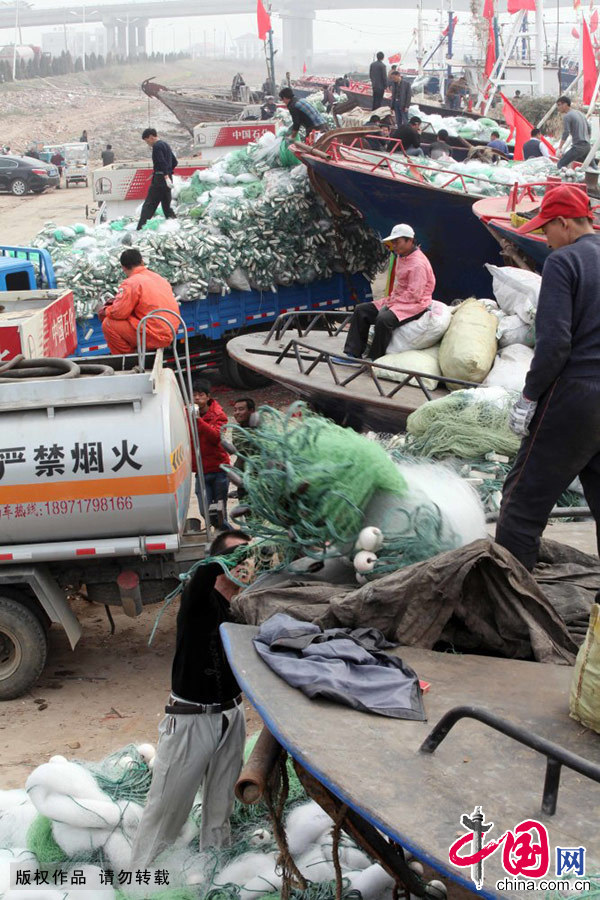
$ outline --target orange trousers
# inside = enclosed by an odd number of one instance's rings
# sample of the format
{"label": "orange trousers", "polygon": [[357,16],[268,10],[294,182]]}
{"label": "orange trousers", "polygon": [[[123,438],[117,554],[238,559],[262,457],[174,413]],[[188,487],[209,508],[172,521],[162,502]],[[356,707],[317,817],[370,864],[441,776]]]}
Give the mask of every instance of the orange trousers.
{"label": "orange trousers", "polygon": [[[116,319],[106,317],[102,323],[102,329],[111,354],[118,355],[137,352],[137,335],[136,331],[138,319]],[[157,338],[147,326],[146,335],[146,349],[155,349],[172,344],[172,335],[166,338]]]}

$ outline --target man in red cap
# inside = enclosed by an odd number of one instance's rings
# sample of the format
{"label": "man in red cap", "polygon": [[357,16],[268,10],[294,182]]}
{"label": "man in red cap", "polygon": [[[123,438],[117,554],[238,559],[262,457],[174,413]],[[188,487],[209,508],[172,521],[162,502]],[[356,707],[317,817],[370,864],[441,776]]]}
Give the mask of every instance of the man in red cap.
{"label": "man in red cap", "polygon": [[540,538],[556,501],[576,477],[580,477],[586,499],[598,526],[600,522],[600,236],[594,231],[589,199],[585,189],[572,185],[561,185],[545,193],[539,214],[518,230],[526,234],[542,227],[552,251],[544,265],[535,326],[536,337],[535,352],[522,394],[511,411],[510,426],[513,432],[524,437],[513,467],[506,480],[495,540],[507,548],[527,569],[532,570],[537,562]]}

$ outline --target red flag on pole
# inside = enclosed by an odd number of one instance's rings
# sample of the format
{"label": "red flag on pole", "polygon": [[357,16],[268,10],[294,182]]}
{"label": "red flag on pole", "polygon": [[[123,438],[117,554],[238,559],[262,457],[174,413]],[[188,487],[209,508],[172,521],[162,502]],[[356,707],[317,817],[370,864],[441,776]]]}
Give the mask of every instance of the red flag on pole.
{"label": "red flag on pole", "polygon": [[596,32],[598,27],[599,19],[598,10],[593,10],[590,20],[590,32]]}
{"label": "red flag on pole", "polygon": [[580,34],[577,28],[573,27],[571,31],[572,37],[577,40],[579,40],[580,36]]}
{"label": "red flag on pole", "polygon": [[522,10],[536,12],[536,5],[535,0],[508,0],[507,5],[507,12],[512,14]]}
{"label": "red flag on pole", "polygon": [[306,74],[307,72],[307,66],[305,61],[304,60],[303,67],[303,74]]}
{"label": "red flag on pole", "polygon": [[484,5],[483,13],[483,17],[487,19],[492,19],[494,16],[494,4],[493,0],[485,0]]}
{"label": "red flag on pole", "polygon": [[597,72],[596,61],[589,30],[584,16],[582,22],[583,31],[582,36],[583,85],[583,103],[589,105],[592,100],[598,75]]}
{"label": "red flag on pole", "polygon": [[[454,16],[452,22],[452,27],[454,31],[458,21],[458,16]],[[449,31],[449,26],[448,26],[443,30],[442,35],[443,37],[447,36]]]}
{"label": "red flag on pole", "polygon": [[398,52],[393,55],[388,57],[388,61],[391,63],[400,63],[401,59],[401,54],[402,53]]}
{"label": "red flag on pole", "polygon": [[[523,160],[523,146],[526,141],[530,139],[533,126],[521,112],[515,108],[511,102],[501,93],[503,104],[503,114],[506,122],[510,130],[509,138],[513,136],[515,140],[514,155],[514,160]],[[556,151],[552,144],[544,137],[540,135],[540,139],[548,148],[552,155],[556,157]]]}
{"label": "red flag on pole", "polygon": [[260,40],[266,40],[267,35],[271,28],[271,22],[270,17],[263,4],[262,0],[257,0],[257,18],[258,36]]}
{"label": "red flag on pole", "polygon": [[495,32],[494,33],[493,19],[489,19],[488,38],[485,65],[484,72],[486,77],[489,78],[494,68],[496,61]]}

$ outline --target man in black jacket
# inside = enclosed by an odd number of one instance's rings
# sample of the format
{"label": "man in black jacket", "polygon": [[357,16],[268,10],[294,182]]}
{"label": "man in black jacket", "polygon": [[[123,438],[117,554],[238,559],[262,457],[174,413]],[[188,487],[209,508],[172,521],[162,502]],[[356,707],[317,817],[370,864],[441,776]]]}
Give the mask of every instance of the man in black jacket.
{"label": "man in black jacket", "polygon": [[421,119],[416,116],[412,116],[408,124],[401,125],[393,131],[391,137],[401,141],[404,153],[410,156],[423,156],[424,154],[421,148],[420,134],[421,124]]}
{"label": "man in black jacket", "polygon": [[397,70],[390,74],[391,90],[391,104],[395,115],[397,127],[408,123],[408,112],[412,97],[412,89],[410,84]]}
{"label": "man in black jacket", "polygon": [[[199,567],[183,591],[177,621],[176,649],[172,669],[171,692],[165,716],[159,727],[159,740],[154,765],[152,783],[142,818],[133,844],[131,864],[133,868],[147,868],[160,853],[176,841],[187,821],[199,787],[203,788],[200,848],[228,846],[230,838],[229,820],[233,807],[234,787],[242,767],[245,738],[245,720],[241,692],[227,659],[219,632],[220,623],[232,620],[228,603],[239,588],[216,562]],[[217,535],[210,548],[210,556],[225,556],[250,539],[242,531],[229,531]]]}
{"label": "man in black jacket", "polygon": [[522,394],[512,410],[509,425],[515,433],[524,437],[513,467],[506,480],[495,540],[508,549],[527,569],[532,570],[537,562],[540,538],[554,504],[576,477],[580,477],[585,496],[599,531],[600,517],[600,236],[594,231],[589,199],[583,187],[565,184],[548,191],[544,196],[539,214],[518,230],[525,234],[542,227],[553,251],[544,265],[535,325],[536,338],[535,351]]}
{"label": "man in black jacket", "polygon": [[142,134],[142,138],[152,149],[153,175],[150,186],[142,208],[137,230],[140,230],[147,221],[152,218],[160,203],[165,218],[177,218],[171,207],[172,174],[178,162],[167,142],[159,139],[155,128],[146,128]]}
{"label": "man in black jacket", "polygon": [[387,69],[383,61],[384,57],[383,52],[379,51],[376,56],[376,60],[371,63],[369,71],[369,76],[371,81],[373,97],[372,109],[376,109],[382,106],[384,93],[387,87]]}

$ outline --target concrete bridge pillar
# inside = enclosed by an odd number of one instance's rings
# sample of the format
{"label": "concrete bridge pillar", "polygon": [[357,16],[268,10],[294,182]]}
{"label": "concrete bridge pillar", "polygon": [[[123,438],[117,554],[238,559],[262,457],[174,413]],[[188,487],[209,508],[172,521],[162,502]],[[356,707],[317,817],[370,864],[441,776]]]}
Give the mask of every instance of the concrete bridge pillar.
{"label": "concrete bridge pillar", "polygon": [[292,8],[287,9],[283,7],[280,12],[280,16],[282,23],[283,38],[282,59],[278,61],[278,68],[282,67],[284,71],[290,71],[293,77],[301,76],[305,63],[308,70],[312,69],[313,45],[313,21],[315,17],[315,12],[311,10],[296,11]]}
{"label": "concrete bridge pillar", "polygon": [[117,46],[116,51],[119,56],[126,57],[127,55],[127,27],[125,23],[119,22],[117,26]]}
{"label": "concrete bridge pillar", "polygon": [[138,54],[145,54],[147,51],[147,35],[148,19],[138,19],[136,26],[136,42]]}
{"label": "concrete bridge pillar", "polygon": [[116,53],[117,43],[117,22],[113,19],[102,21],[106,32],[106,53]]}
{"label": "concrete bridge pillar", "polygon": [[128,35],[128,53],[129,57],[133,57],[137,56],[138,51],[137,44],[137,23],[130,23],[127,27]]}

